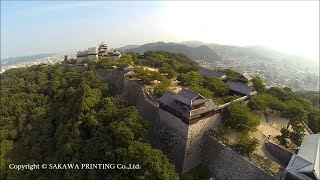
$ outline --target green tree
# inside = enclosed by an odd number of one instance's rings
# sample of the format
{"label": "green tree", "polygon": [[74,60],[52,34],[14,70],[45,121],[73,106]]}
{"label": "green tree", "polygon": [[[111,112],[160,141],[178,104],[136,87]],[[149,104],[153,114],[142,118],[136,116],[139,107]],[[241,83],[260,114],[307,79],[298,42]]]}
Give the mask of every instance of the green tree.
{"label": "green tree", "polygon": [[289,130],[287,129],[289,128],[283,127],[282,127],[280,131],[281,133],[282,134],[275,137],[279,140],[280,144],[285,145],[283,146],[289,147],[287,146],[288,144],[288,138],[290,138],[291,134]]}
{"label": "green tree", "polygon": [[255,77],[250,81],[254,84],[253,85],[254,89],[259,93],[261,94],[265,93],[266,89],[266,88],[261,79],[259,79],[261,78],[257,76]]}
{"label": "green tree", "polygon": [[246,132],[247,131],[251,131],[255,130],[258,125],[260,124],[260,120],[252,114],[250,110],[245,105],[240,102],[234,102],[229,105],[223,115],[223,123],[227,126],[237,129],[237,130]]}
{"label": "green tree", "polygon": [[68,60],[68,56],[66,54],[64,57],[63,64],[68,64],[70,62]]}
{"label": "green tree", "polygon": [[129,64],[129,65],[132,64],[133,64],[133,60],[131,55],[127,54],[123,54],[116,62],[120,68],[122,68]]}
{"label": "green tree", "polygon": [[198,93],[203,96],[207,98],[212,99],[212,92],[209,90],[205,88],[203,88],[199,86],[193,86],[189,88],[191,89],[189,90],[191,90]]}
{"label": "green tree", "polygon": [[276,97],[280,100],[283,101],[288,100],[292,98],[292,93],[289,92],[284,90],[284,89],[277,87],[272,87],[270,88],[266,91],[267,93]]}
{"label": "green tree", "polygon": [[102,57],[97,63],[97,67],[106,68],[111,68],[112,64],[113,65],[112,61],[108,58],[106,57]]}
{"label": "green tree", "polygon": [[159,72],[164,73],[166,73],[168,78],[170,79],[174,77],[177,77],[179,75],[169,64],[165,63],[159,70]]}
{"label": "green tree", "polygon": [[2,140],[0,144],[1,144],[1,148],[0,151],[1,149],[0,153],[1,151],[0,158],[0,171],[1,169],[0,174],[2,178],[4,174],[7,169],[8,166],[6,166],[6,161],[5,157],[9,151],[13,149],[13,141],[7,140]]}
{"label": "green tree", "polygon": [[87,58],[83,60],[82,61],[83,64],[94,65],[96,64],[96,61],[88,58]]}
{"label": "green tree", "polygon": [[233,145],[234,149],[241,152],[242,153],[246,155],[249,155],[254,152],[255,149],[258,144],[258,140],[254,139],[250,139],[248,134],[246,133],[240,133],[237,138],[236,143],[237,144]]}
{"label": "green tree", "polygon": [[228,79],[229,80],[233,80],[237,78],[237,77],[241,75],[240,73],[235,71],[231,69],[224,69],[220,71],[224,73],[227,75]]}
{"label": "green tree", "polygon": [[177,174],[175,172],[174,165],[170,164],[166,156],[163,155],[160,150],[156,150],[151,148],[151,146],[145,143],[135,141],[130,144],[128,148],[125,152],[124,159],[124,163],[127,164],[133,163],[138,164],[142,167],[144,167],[139,170],[129,171],[130,177],[140,179],[163,179],[168,180],[172,179],[173,180],[178,178]]}
{"label": "green tree", "polygon": [[318,109],[313,109],[309,112],[308,117],[308,125],[313,132],[315,133],[320,132],[320,110]]}
{"label": "green tree", "polygon": [[220,79],[216,77],[211,77],[206,81],[204,86],[214,93],[217,96],[226,96],[229,92],[229,87]]}
{"label": "green tree", "polygon": [[265,100],[265,96],[263,95],[258,94],[258,95],[252,97],[249,102],[248,105],[252,110],[265,111],[268,106],[267,107],[267,102]]}
{"label": "green tree", "polygon": [[170,84],[162,81],[163,82],[161,82],[154,87],[154,94],[158,96],[159,97],[166,93],[168,90],[168,88]]}
{"label": "green tree", "polygon": [[[83,162],[94,163],[122,163],[126,155],[126,151],[133,142],[138,141],[143,144],[146,142],[145,138],[149,132],[146,124],[135,107],[121,103],[115,95],[115,90],[111,86],[104,84],[93,70],[89,70],[79,73],[70,68],[66,68],[62,65],[57,65],[43,67],[39,66],[34,66],[9,70],[1,74],[0,109],[1,124],[0,128],[1,152],[1,176],[5,179],[42,179],[46,178],[53,179],[73,178],[80,179],[84,177],[96,179],[132,179],[134,176],[125,171],[78,171],[62,170],[58,173],[51,171],[19,171],[7,170],[8,165],[11,161],[20,164],[36,163],[36,164],[57,162],[64,163],[79,163]],[[150,158],[154,164],[161,164],[163,171],[159,172],[157,167],[149,169],[147,173],[155,175],[161,179],[165,173],[165,178],[177,177],[174,172],[174,166],[162,159],[163,155],[161,151],[155,150],[148,146],[151,152],[157,151],[156,156]],[[161,78],[155,73],[147,73],[150,78]]]}
{"label": "green tree", "polygon": [[289,119],[290,119],[290,124],[294,126],[301,123],[306,122],[307,118],[307,113],[304,109],[302,105],[298,101],[292,100],[287,102],[286,109],[283,113],[283,116]]}
{"label": "green tree", "polygon": [[291,133],[291,137],[294,142],[299,145],[300,144],[305,133],[305,123],[307,120],[307,112],[299,102],[295,100],[292,100],[287,102],[286,110],[282,113],[284,117],[288,118],[289,120],[289,122],[287,128],[288,129],[291,124],[293,132]]}
{"label": "green tree", "polygon": [[196,72],[192,71],[190,72],[189,72],[185,74],[181,74],[180,79],[182,85],[183,83],[183,85],[188,87],[201,86],[203,81],[203,79],[202,75]]}

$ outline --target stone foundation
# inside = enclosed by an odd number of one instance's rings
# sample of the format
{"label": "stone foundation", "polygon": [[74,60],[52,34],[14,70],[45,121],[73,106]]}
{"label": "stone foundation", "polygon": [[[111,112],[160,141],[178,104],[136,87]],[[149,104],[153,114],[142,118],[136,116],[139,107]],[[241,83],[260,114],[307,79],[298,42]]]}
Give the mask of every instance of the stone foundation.
{"label": "stone foundation", "polygon": [[206,131],[216,126],[219,122],[221,115],[217,114],[211,117],[201,120],[194,124],[190,125],[185,124],[182,120],[176,117],[168,112],[158,108],[158,104],[152,100],[148,98],[148,95],[144,88],[137,82],[128,80],[124,78],[124,72],[114,69],[107,69],[97,68],[96,71],[104,82],[115,85],[117,89],[117,94],[121,101],[136,107],[144,119],[149,121],[152,128],[150,137],[150,141],[153,147],[161,149],[168,158],[171,163],[175,164],[178,173],[182,174],[201,164],[207,165],[213,175],[220,179],[233,179],[237,180],[242,179],[274,179],[267,173],[217,141],[210,136],[204,135]]}
{"label": "stone foundation", "polygon": [[219,142],[211,136],[205,133],[203,142],[204,142],[202,150],[202,156],[201,160],[203,165],[207,166],[211,173],[215,178],[225,180],[223,179],[234,180],[271,180],[275,178],[249,161],[244,158],[229,148]]}

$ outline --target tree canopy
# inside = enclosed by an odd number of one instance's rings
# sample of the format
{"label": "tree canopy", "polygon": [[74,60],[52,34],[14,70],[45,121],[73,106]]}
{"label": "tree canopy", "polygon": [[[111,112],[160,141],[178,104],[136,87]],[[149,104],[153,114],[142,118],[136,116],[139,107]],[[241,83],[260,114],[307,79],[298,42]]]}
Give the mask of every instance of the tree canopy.
{"label": "tree canopy", "polygon": [[[174,167],[160,150],[153,149],[146,141],[146,136],[149,132],[146,124],[135,107],[125,105],[119,101],[112,86],[102,83],[94,70],[89,70],[79,73],[70,68],[58,65],[44,67],[36,66],[8,70],[1,75],[1,122],[0,130],[1,152],[1,177],[9,179],[81,179],[85,178],[92,179],[130,179],[134,178],[141,179],[177,179]],[[111,163],[115,164],[140,163],[141,170],[87,170],[75,171],[71,170],[49,171],[20,171],[8,169],[8,164],[13,162],[17,164],[68,163]],[[130,58],[122,61],[127,62]]]}
{"label": "tree canopy", "polygon": [[[301,142],[305,132],[306,124],[315,133],[319,132],[320,125],[320,121],[319,116],[320,112],[318,108],[315,106],[308,100],[300,96],[299,93],[294,92],[289,88],[272,87],[266,90],[266,94],[259,94],[251,98],[248,106],[253,110],[261,111],[265,111],[269,109],[279,112],[282,116],[289,119],[289,124],[286,130],[282,130],[283,134],[280,140],[282,143],[286,143],[285,138],[291,137],[294,142],[299,145]],[[288,130],[289,126],[293,127],[292,128],[292,132]]]}
{"label": "tree canopy", "polygon": [[259,79],[261,78],[257,76],[255,77],[251,80],[253,84],[254,89],[259,93],[265,93],[266,89],[266,88],[261,79]]}
{"label": "tree canopy", "polygon": [[226,109],[226,110],[223,115],[223,123],[227,126],[236,129],[240,131],[244,131],[244,132],[248,131],[252,131],[256,129],[256,127],[260,124],[260,120],[251,113],[250,109],[246,107],[243,103],[239,102],[232,102]]}
{"label": "tree canopy", "polygon": [[203,80],[203,79],[202,75],[194,71],[190,71],[192,72],[189,72],[185,74],[181,74],[179,78],[180,81],[182,85],[189,87],[202,86]]}
{"label": "tree canopy", "polygon": [[226,74],[228,78],[228,80],[233,80],[237,78],[237,77],[241,75],[240,73],[235,71],[231,69],[224,69],[220,70],[220,71]]}
{"label": "tree canopy", "polygon": [[217,96],[225,96],[229,94],[229,87],[220,79],[216,77],[213,76],[209,78],[208,79],[204,84],[205,84],[204,86],[214,93]]}

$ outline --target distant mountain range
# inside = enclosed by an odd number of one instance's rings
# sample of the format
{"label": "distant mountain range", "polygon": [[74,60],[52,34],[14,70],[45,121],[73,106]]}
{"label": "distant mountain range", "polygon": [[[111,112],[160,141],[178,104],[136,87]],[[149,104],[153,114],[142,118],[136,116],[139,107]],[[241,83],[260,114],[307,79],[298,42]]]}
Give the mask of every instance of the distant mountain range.
{"label": "distant mountain range", "polygon": [[233,46],[214,44],[208,44],[208,47],[214,51],[221,56],[226,57],[245,57],[253,60],[260,59],[272,61],[276,61],[280,63],[300,63],[305,64],[307,61],[307,63],[311,63],[315,62],[311,60],[300,56],[290,55],[267,47],[261,46],[247,46],[241,47],[237,46]]}
{"label": "distant mountain range", "polygon": [[208,44],[200,41],[195,41],[197,40],[193,41],[185,41],[178,43],[184,45],[191,47],[197,47],[206,45]]}
{"label": "distant mountain range", "polygon": [[46,53],[44,54],[38,54],[27,56],[23,56],[13,57],[5,58],[1,59],[1,65],[13,65],[18,63],[23,62],[33,61],[37,59],[41,59],[47,57],[49,57],[55,55],[55,54],[50,53]]}
{"label": "distant mountain range", "polygon": [[123,52],[129,49],[137,48],[141,45],[128,45],[118,48],[115,49]]}
{"label": "distant mountain range", "polygon": [[[286,86],[291,88],[294,90],[308,91],[319,90],[319,62],[310,60],[302,57],[290,55],[262,46],[246,46],[242,47],[238,46],[223,45],[211,43],[206,43],[199,41],[184,41],[186,42],[174,43],[168,43],[162,42],[150,43],[142,45],[129,45],[115,49],[125,52],[132,52],[143,53],[150,50],[162,50],[177,53],[182,53],[197,61],[201,65],[205,67],[221,69],[222,68],[230,68],[242,73],[246,72],[253,76],[260,76],[266,84],[268,86]],[[1,63],[2,69],[11,65],[19,64],[21,62],[28,62],[36,61],[39,59],[46,59],[46,57],[51,57],[56,56],[57,53],[45,53],[47,54],[38,54],[30,56],[24,56],[11,58],[1,59]],[[75,52],[71,53],[58,53],[63,56],[65,54],[74,56]]]}
{"label": "distant mountain range", "polygon": [[223,45],[212,43],[206,43],[199,41],[186,41],[178,43],[168,43],[162,42],[150,43],[142,45],[128,45],[116,49],[123,52],[127,52],[131,51],[141,53],[145,52],[149,50],[161,50],[178,53],[182,53],[196,60],[205,60],[210,62],[214,62],[228,57],[244,57],[247,59],[252,60],[261,59],[273,61],[277,61],[283,63],[298,63],[315,62],[311,60],[303,57],[286,54],[267,47],[261,46],[243,46],[245,47],[227,45]]}
{"label": "distant mountain range", "polygon": [[196,60],[204,59],[208,61],[214,62],[220,60],[220,56],[207,46],[205,44],[204,46],[192,47],[177,43],[176,43],[175,43],[155,42],[157,43],[150,43],[135,47],[136,48],[127,48],[127,46],[117,49],[125,52],[129,52],[131,51],[139,53],[143,53],[150,50],[161,50],[176,53],[182,53]]}

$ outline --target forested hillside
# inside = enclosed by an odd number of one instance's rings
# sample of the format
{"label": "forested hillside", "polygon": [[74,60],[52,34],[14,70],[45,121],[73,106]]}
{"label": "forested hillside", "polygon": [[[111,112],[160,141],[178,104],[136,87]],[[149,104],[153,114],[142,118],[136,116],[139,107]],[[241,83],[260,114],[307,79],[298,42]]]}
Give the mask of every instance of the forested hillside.
{"label": "forested hillside", "polygon": [[211,62],[214,62],[221,59],[219,55],[212,50],[207,46],[191,47],[175,43],[171,43],[157,42],[158,43],[153,43],[145,44],[136,48],[128,49],[124,51],[129,52],[131,51],[139,53],[143,53],[150,50],[159,50],[166,51],[174,53],[181,53],[186,55],[191,58],[198,60],[201,59],[205,59]]}
{"label": "forested hillside", "polygon": [[320,92],[318,91],[300,91],[298,92],[297,92],[300,96],[307,99],[311,102],[312,102],[313,105],[319,108],[320,108],[319,104],[320,102]]}
{"label": "forested hillside", "polygon": [[[27,68],[12,69],[1,74],[1,124],[0,128],[1,152],[1,179],[131,179],[135,178],[142,179],[177,179],[174,167],[163,154],[160,150],[153,149],[144,139],[148,133],[148,127],[142,119],[135,107],[126,105],[120,102],[115,95],[114,88],[101,82],[92,69],[79,74],[71,69],[67,69],[61,65],[55,65],[46,67],[34,66]],[[140,164],[141,170],[44,170],[20,171],[8,169],[8,164],[18,164],[87,163]]]}

